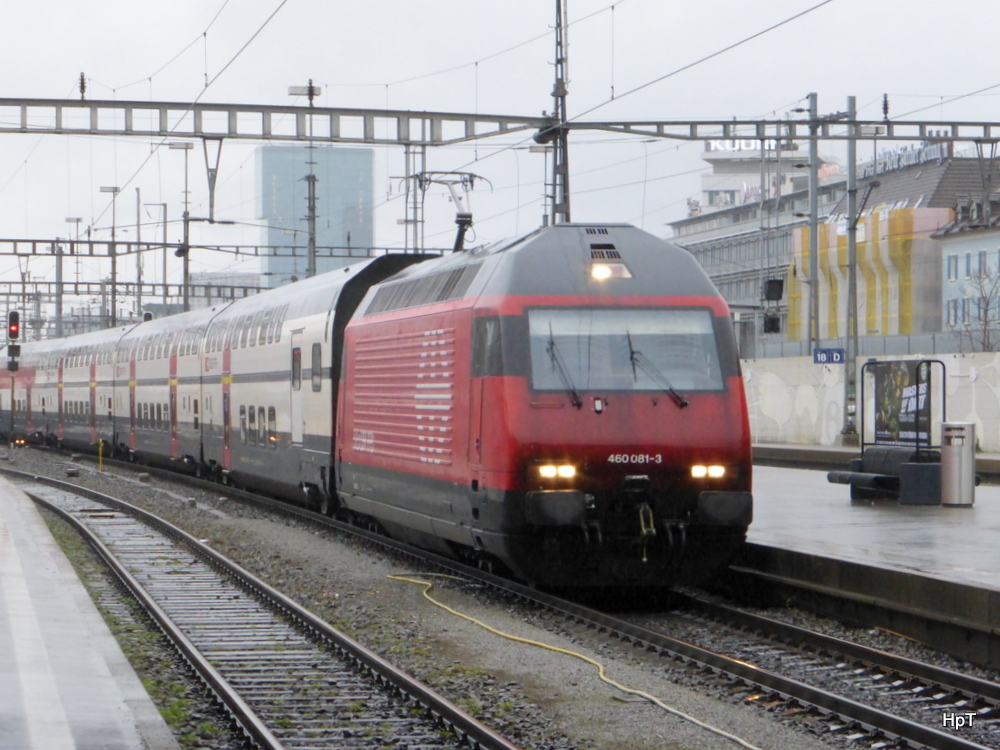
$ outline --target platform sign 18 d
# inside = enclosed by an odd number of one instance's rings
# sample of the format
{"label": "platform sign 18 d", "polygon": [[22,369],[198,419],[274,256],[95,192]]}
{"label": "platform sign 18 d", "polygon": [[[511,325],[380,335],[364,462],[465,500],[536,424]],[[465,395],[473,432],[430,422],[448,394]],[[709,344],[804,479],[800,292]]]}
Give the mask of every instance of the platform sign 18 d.
{"label": "platform sign 18 d", "polygon": [[814,364],[843,364],[845,360],[844,348],[817,348],[813,350]]}

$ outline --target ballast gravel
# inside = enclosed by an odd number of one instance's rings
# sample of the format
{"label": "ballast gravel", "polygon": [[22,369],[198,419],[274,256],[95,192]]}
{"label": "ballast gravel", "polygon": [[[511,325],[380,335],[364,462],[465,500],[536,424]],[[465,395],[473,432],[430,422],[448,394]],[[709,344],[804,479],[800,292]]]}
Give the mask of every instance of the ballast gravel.
{"label": "ballast gravel", "polygon": [[[608,677],[631,688],[650,693],[669,706],[743,740],[748,746],[776,750],[811,750],[843,745],[820,739],[792,722],[780,720],[729,695],[714,677],[675,680],[684,667],[630,653],[627,646],[601,642],[599,636],[545,624],[549,618],[537,618],[523,605],[484,593],[472,586],[419,575],[410,564],[370,549],[364,543],[295,522],[281,520],[213,494],[154,479],[143,483],[127,473],[100,472],[83,460],[78,476],[68,480],[126,500],[161,516],[199,538],[373,650],[389,659],[521,746],[540,749],[705,750],[740,746],[734,742],[600,681],[597,668],[574,657],[503,638],[431,604],[417,585],[388,579],[389,575],[409,575],[435,582],[431,595],[453,608],[505,633],[581,653],[605,666]],[[19,448],[3,466],[66,479],[66,463],[51,454]]]}

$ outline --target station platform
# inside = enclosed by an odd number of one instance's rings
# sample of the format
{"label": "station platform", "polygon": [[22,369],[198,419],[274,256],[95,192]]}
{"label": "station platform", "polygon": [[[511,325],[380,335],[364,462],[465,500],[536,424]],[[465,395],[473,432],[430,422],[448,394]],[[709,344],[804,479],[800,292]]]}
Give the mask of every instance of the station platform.
{"label": "station platform", "polygon": [[[761,465],[830,470],[847,469],[851,459],[861,456],[861,447],[835,446],[816,446],[785,444],[753,444],[753,461],[755,465]],[[976,471],[984,483],[1000,483],[1000,454],[986,453],[975,453]]]}
{"label": "station platform", "polygon": [[33,502],[21,491],[0,476],[0,750],[178,750],[177,742],[118,646],[68,560],[54,540]]}
{"label": "station platform", "polygon": [[[1000,536],[1000,486],[983,484],[975,489],[975,501],[971,507],[901,505],[895,500],[851,501],[849,486],[827,482],[826,469],[795,469],[755,464],[754,469],[754,517],[747,539],[752,544],[816,555],[911,573],[918,573],[944,580],[1000,591],[1000,556],[995,542]],[[841,467],[845,469],[850,458],[845,458]]]}

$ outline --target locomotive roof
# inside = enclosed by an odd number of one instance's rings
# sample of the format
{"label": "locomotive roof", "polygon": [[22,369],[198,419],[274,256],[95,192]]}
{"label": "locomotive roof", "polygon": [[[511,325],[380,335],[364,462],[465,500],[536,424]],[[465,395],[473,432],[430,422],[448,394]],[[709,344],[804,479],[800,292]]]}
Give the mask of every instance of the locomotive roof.
{"label": "locomotive roof", "polygon": [[[515,239],[451,254],[410,266],[385,281],[366,307],[367,314],[414,306],[429,302],[486,294],[561,296],[613,295],[618,296],[718,296],[718,292],[702,268],[687,250],[628,224],[560,224],[538,229]],[[627,270],[623,277],[595,281],[590,274],[594,263],[624,265]]]}

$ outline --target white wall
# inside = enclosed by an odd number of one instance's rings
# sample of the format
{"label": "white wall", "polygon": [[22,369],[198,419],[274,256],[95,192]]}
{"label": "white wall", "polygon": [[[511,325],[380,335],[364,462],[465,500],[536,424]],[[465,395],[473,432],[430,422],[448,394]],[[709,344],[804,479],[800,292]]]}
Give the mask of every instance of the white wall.
{"label": "white wall", "polygon": [[[742,360],[742,366],[754,443],[770,443],[832,446],[840,444],[840,435],[843,425],[844,369],[843,365],[816,365],[809,357]],[[977,353],[973,354],[946,354],[926,358],[942,361],[945,367],[946,421],[975,423],[977,440],[981,451],[1000,453],[1000,353]],[[865,395],[869,402],[865,414],[866,427],[870,428],[872,422],[874,389],[869,381],[865,386]],[[939,390],[940,367],[932,369],[932,389]],[[940,443],[939,425],[932,429],[933,443]],[[915,356],[895,359],[925,359]]]}

